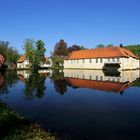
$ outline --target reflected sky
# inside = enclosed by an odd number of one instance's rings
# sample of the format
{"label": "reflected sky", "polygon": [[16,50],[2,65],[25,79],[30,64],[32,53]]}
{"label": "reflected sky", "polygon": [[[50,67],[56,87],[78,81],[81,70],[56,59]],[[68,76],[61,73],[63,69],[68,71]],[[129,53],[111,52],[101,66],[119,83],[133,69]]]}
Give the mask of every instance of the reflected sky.
{"label": "reflected sky", "polygon": [[[140,139],[139,133],[140,119],[139,121],[140,113],[140,101],[139,103],[140,95],[140,87],[139,70],[133,71],[126,71],[108,74],[110,72],[87,70],[70,70],[56,71],[42,70],[37,73],[33,73],[29,71],[17,71],[17,72],[1,74],[0,79],[4,79],[3,87],[4,85],[7,87],[8,93],[2,91],[2,85],[0,90],[0,99],[4,102],[10,107],[20,114],[28,118],[32,121],[40,124],[44,127],[52,131],[73,139],[102,139],[106,138],[111,139]],[[9,79],[12,81],[8,83]]]}

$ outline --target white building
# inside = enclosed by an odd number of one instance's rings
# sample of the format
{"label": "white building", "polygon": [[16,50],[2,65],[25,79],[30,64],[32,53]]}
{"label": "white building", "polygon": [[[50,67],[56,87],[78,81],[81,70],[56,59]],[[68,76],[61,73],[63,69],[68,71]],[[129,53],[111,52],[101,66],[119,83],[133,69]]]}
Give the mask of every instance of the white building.
{"label": "white building", "polygon": [[17,62],[17,68],[29,68],[30,66],[29,60],[27,58],[25,54],[21,56]]}
{"label": "white building", "polygon": [[135,55],[129,50],[125,48],[121,47],[108,47],[106,48],[100,48],[85,50],[73,51],[66,59],[65,57],[64,64],[64,68],[69,68],[76,69],[74,68],[81,69],[104,69],[108,67],[109,66],[111,67],[116,66],[120,69],[123,70],[132,69],[136,69],[140,68],[139,58]]}
{"label": "white building", "polygon": [[[30,68],[31,64],[27,58],[25,53],[24,55],[21,56],[17,62],[17,68],[24,68],[22,69],[26,68]],[[41,65],[40,66],[40,67],[45,68],[47,68],[51,66],[51,62],[50,58],[46,58],[48,57],[44,58],[45,59],[45,63]]]}

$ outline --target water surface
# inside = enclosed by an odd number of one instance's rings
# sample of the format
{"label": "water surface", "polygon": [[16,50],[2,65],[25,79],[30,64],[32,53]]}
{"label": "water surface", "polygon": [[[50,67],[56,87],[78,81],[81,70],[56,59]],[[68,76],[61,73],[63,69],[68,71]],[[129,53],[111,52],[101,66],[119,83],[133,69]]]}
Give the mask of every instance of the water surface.
{"label": "water surface", "polygon": [[95,139],[112,139],[114,140],[123,139],[131,140],[140,139],[139,129],[140,125],[140,70],[130,71],[114,72],[90,70],[71,70],[55,71],[41,70],[37,73],[33,73],[29,71],[11,71],[1,74],[0,75],[0,98],[3,102],[7,103],[9,107],[13,109],[18,113],[29,119],[34,122],[41,124],[44,128],[48,129],[53,132],[57,133],[67,139],[78,139],[82,140],[87,139],[91,140]]}

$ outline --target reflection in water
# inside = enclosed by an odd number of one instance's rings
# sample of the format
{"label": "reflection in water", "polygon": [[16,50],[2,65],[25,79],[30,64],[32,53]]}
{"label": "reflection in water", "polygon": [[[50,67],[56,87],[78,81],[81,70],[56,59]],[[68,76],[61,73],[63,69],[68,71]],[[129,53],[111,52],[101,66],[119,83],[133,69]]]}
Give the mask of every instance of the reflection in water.
{"label": "reflection in water", "polygon": [[[7,84],[7,90],[10,91],[10,94],[6,94],[0,95],[0,99],[8,104],[10,107],[23,116],[30,119],[32,121],[41,124],[45,128],[63,135],[64,133],[73,138],[69,139],[78,139],[82,140],[87,139],[106,139],[104,138],[113,139],[136,139],[138,135],[138,140],[139,140],[139,130],[140,123],[139,119],[140,113],[140,101],[139,103],[140,95],[140,88],[137,87],[140,86],[139,74],[139,70],[133,71],[123,71],[118,74],[111,73],[111,75],[102,71],[92,70],[76,70],[50,71],[43,71],[36,72],[24,71],[17,71],[18,77],[15,72],[12,73],[8,72],[3,75],[0,75],[1,87]],[[120,96],[117,94],[106,94],[105,91],[109,92],[118,93],[122,93],[125,89],[125,96]],[[136,87],[127,88],[131,86],[135,86]],[[35,100],[26,100],[29,99],[34,99]],[[11,84],[12,88],[9,88]]]}
{"label": "reflection in water", "polygon": [[11,88],[17,83],[18,79],[16,71],[6,71],[8,72],[0,73],[0,92],[1,94],[8,93],[9,93],[9,86]]}
{"label": "reflection in water", "polygon": [[25,83],[25,86],[24,93],[27,99],[33,99],[34,97],[41,98],[44,96],[46,87],[45,85],[45,81],[46,79],[45,75],[41,74],[40,74],[37,72],[32,72],[32,73],[29,71],[23,70],[25,71],[17,71],[17,72],[19,79]]}
{"label": "reflection in water", "polygon": [[54,88],[58,94],[59,92],[61,96],[62,95],[66,92],[67,92],[67,83],[64,78],[64,74],[63,71],[60,71],[57,70],[53,71],[53,72],[51,76],[52,81],[54,85]]}
{"label": "reflection in water", "polygon": [[62,71],[46,71],[32,72],[28,70],[23,70],[17,71],[17,75],[15,71],[11,71],[7,72],[4,74],[0,74],[0,87],[1,93],[8,93],[8,87],[12,87],[17,81],[18,79],[23,82],[24,82],[25,86],[24,91],[25,97],[28,99],[33,99],[34,97],[41,98],[44,96],[46,87],[45,83],[46,77],[49,77],[54,86],[55,91],[61,95],[62,95],[68,91],[68,87],[77,88],[88,88],[98,90],[123,94],[124,90],[133,85],[138,86],[139,86],[138,78],[140,77],[140,72],[139,70],[131,71],[112,72],[97,70],[71,70],[65,69]]}
{"label": "reflection in water", "polygon": [[83,88],[88,88],[105,91],[110,92],[114,92],[118,93],[123,94],[124,90],[131,86],[136,79],[139,78],[139,70],[131,71],[123,71],[119,72],[117,71],[113,73],[112,71],[110,76],[108,71],[92,70],[71,70],[65,69],[64,72],[64,76],[66,81],[72,85],[72,87]]}

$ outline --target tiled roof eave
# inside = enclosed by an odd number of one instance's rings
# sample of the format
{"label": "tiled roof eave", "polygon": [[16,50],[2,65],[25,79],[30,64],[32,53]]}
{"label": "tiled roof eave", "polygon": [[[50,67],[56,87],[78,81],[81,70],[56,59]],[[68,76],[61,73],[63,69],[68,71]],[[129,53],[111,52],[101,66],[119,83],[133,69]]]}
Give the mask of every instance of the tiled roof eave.
{"label": "tiled roof eave", "polygon": [[91,59],[104,58],[118,58],[122,57],[129,58],[128,56],[111,56],[109,57],[93,57],[83,58],[85,57],[77,58],[66,58],[63,60],[71,60],[84,59]]}
{"label": "tiled roof eave", "polygon": [[18,61],[20,62],[16,62],[19,63],[23,63],[25,61]]}

